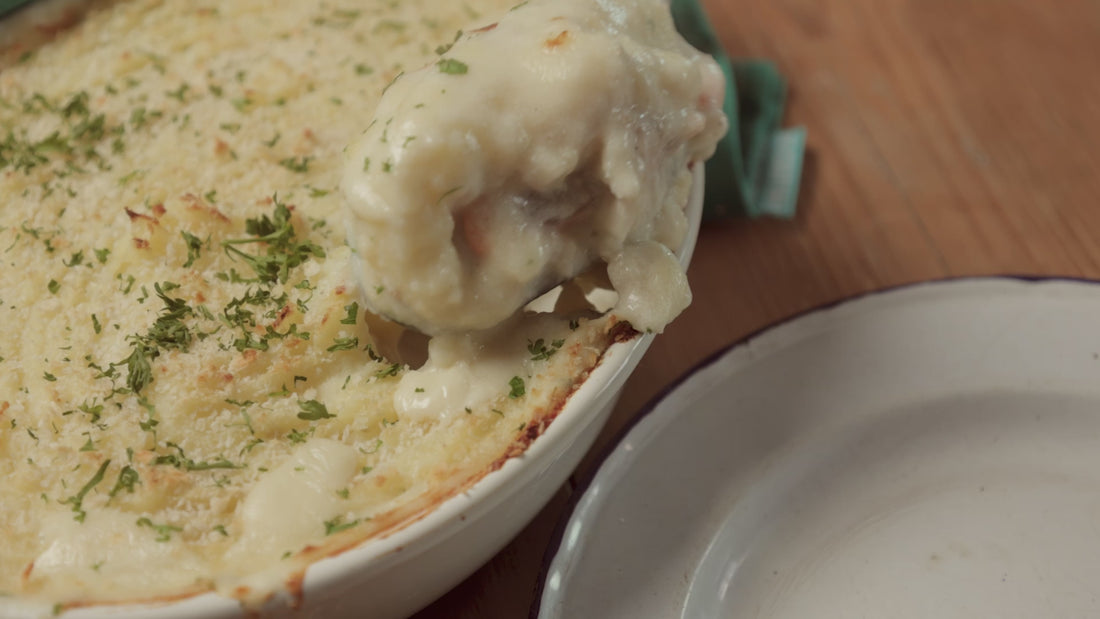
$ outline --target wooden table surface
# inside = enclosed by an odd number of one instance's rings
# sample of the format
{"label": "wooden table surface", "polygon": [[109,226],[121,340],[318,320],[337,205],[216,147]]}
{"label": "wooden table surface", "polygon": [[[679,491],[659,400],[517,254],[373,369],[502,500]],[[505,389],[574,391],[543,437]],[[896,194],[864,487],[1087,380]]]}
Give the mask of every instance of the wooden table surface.
{"label": "wooden table surface", "polygon": [[[734,221],[704,225],[689,274],[695,297],[693,305],[657,340],[625,388],[624,395],[593,451],[599,451],[655,394],[708,355],[762,327],[820,305],[876,289],[937,278],[994,274],[1034,274],[1100,278],[1100,1],[1081,0],[703,0],[719,34],[732,56],[770,58],[791,82],[786,123],[808,128],[808,154],[795,221]],[[590,453],[571,481],[511,544],[471,577],[415,617],[419,618],[527,617],[554,526],[564,512],[575,480],[591,474],[598,460]]]}

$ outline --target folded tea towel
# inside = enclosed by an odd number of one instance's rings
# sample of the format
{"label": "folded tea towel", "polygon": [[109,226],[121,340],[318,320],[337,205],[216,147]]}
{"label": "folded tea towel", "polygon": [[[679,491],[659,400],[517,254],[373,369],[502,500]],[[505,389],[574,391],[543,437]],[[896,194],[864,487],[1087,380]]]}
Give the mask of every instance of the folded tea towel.
{"label": "folded tea towel", "polygon": [[743,59],[731,60],[723,48],[698,0],[671,0],[672,15],[678,30],[696,48],[714,57],[725,74],[727,83],[725,109],[731,127],[706,165],[706,189],[704,201],[704,218],[712,219],[738,215],[790,218],[794,217],[805,146],[805,129],[801,127],[783,129],[779,127],[785,104],[786,83],[772,63],[763,60]]}

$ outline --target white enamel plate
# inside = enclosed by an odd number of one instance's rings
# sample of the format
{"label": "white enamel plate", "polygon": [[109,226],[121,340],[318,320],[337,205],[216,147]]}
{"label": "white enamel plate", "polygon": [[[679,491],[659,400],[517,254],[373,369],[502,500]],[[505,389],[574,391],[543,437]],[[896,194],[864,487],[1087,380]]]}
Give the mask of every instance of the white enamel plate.
{"label": "white enamel plate", "polygon": [[731,348],[689,376],[655,405],[622,439],[580,497],[546,572],[538,617],[757,617],[766,618],[899,617],[1100,617],[1100,285],[1085,282],[973,279],[921,285],[868,296],[798,318]]}

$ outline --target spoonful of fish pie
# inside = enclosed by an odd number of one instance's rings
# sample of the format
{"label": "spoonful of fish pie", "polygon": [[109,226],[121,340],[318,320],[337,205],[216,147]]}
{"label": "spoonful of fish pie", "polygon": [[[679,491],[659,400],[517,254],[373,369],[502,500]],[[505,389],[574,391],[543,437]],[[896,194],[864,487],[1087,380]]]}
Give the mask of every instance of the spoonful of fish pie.
{"label": "spoonful of fish pie", "polygon": [[398,77],[383,95],[369,128],[348,147],[342,185],[348,213],[348,242],[358,256],[364,300],[375,312],[428,334],[483,330],[498,325],[538,295],[602,262],[619,299],[612,311],[639,330],[659,331],[688,305],[691,297],[685,274],[670,250],[680,245],[687,226],[683,210],[691,186],[691,164],[709,158],[728,125],[721,109],[725,81],[716,63],[687,44],[676,32],[664,0],[533,0],[519,5],[497,23],[459,36],[434,65]]}

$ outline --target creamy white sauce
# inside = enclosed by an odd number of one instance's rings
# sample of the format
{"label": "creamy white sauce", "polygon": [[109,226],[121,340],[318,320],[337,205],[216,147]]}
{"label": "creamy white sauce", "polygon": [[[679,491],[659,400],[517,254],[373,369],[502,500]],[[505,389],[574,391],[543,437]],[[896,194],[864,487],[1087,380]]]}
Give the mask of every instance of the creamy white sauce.
{"label": "creamy white sauce", "polygon": [[414,421],[441,419],[483,408],[492,401],[512,392],[512,381],[518,378],[526,383],[532,372],[532,352],[528,345],[541,339],[551,349],[556,338],[565,336],[563,320],[557,317],[532,315],[513,318],[492,329],[478,332],[447,333],[433,337],[429,343],[429,359],[422,368],[405,372],[395,393],[394,404],[399,416]]}
{"label": "creamy white sauce", "polygon": [[324,521],[330,521],[343,513],[346,501],[336,493],[346,487],[357,471],[357,455],[354,448],[330,439],[314,439],[301,445],[278,467],[261,479],[246,497],[238,513],[238,525],[245,533],[227,554],[231,563],[235,557],[247,563],[264,556],[277,560],[287,551],[298,551],[301,546],[325,533]]}
{"label": "creamy white sauce", "polygon": [[178,529],[163,529],[158,533],[153,526],[165,524],[149,520],[146,526],[137,525],[138,516],[107,508],[87,512],[84,522],[77,522],[68,511],[51,513],[43,518],[42,537],[47,544],[43,552],[35,558],[28,580],[30,588],[43,587],[52,593],[71,594],[71,583],[98,582],[105,576],[109,576],[107,590],[100,590],[104,597],[123,597],[136,590],[148,595],[174,591],[191,585],[204,574],[202,563],[189,551],[164,542],[173,535],[178,535]]}
{"label": "creamy white sauce", "polygon": [[678,260],[667,247],[654,241],[628,245],[608,263],[608,276],[620,297],[614,309],[618,317],[629,322],[639,331],[660,332],[668,322],[668,317],[677,315],[689,305],[692,297],[686,275]]}
{"label": "creamy white sauce", "polygon": [[[377,312],[431,334],[483,330],[501,323],[543,290],[572,277],[599,261],[611,263],[620,286],[621,314],[641,329],[659,331],[691,300],[684,280],[669,273],[668,253],[654,250],[653,242],[671,250],[680,244],[687,226],[683,211],[690,182],[689,163],[706,159],[728,126],[721,110],[724,78],[713,60],[690,47],[677,33],[662,0],[533,0],[512,11],[491,28],[464,35],[437,63],[397,79],[382,98],[371,127],[348,148],[342,185],[348,212],[348,241],[360,257],[365,301]],[[466,402],[470,361],[443,364],[436,358],[424,372],[437,374],[432,397],[401,396],[406,412],[428,408],[427,399]],[[661,277],[643,282],[647,270]]]}

